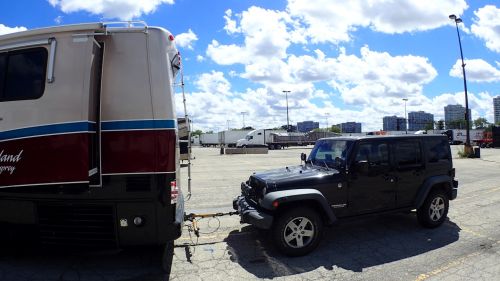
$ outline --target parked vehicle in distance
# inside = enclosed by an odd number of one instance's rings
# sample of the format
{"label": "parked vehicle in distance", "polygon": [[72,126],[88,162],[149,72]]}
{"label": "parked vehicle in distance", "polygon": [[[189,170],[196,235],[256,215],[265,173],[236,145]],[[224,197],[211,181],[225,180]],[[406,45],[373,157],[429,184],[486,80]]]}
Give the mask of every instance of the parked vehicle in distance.
{"label": "parked vehicle in distance", "polygon": [[[447,135],[449,140],[450,144],[455,145],[464,144],[466,141],[466,130],[464,129],[453,129],[451,130],[437,131],[433,131],[433,133],[439,133]],[[474,129],[469,131],[471,144],[479,144],[483,138],[484,129]]]}
{"label": "parked vehicle in distance", "polygon": [[244,139],[240,139],[236,144],[236,147],[246,148],[247,147],[267,147],[270,149],[280,149],[291,146],[302,146],[312,144],[314,144],[314,141],[307,137],[306,133],[294,132],[287,132],[283,130],[263,129],[258,129],[249,132]]}
{"label": "parked vehicle in distance", "polygon": [[443,135],[404,135],[402,136],[378,136],[325,138],[317,141],[308,158],[302,153],[303,165],[255,173],[245,182],[241,184],[241,195],[234,199],[233,208],[239,211],[242,222],[251,224],[258,228],[270,230],[273,241],[277,248],[286,255],[295,256],[305,255],[317,247],[323,232],[323,226],[350,219],[391,212],[407,212],[416,208],[418,222],[425,227],[433,228],[443,224],[448,212],[449,202],[457,197],[458,182],[454,179],[455,175],[450,148],[447,137]]}
{"label": "parked vehicle in distance", "polygon": [[180,57],[174,43],[174,35],[162,28],[129,23],[122,27],[98,23],[61,26],[24,31],[0,36],[0,195],[0,234],[15,237],[17,233],[31,237],[22,241],[51,246],[94,248],[114,248],[135,245],[168,245],[173,252],[173,240],[181,235],[184,219],[184,204],[179,182],[180,174],[177,122],[174,101],[174,80],[180,68]]}
{"label": "parked vehicle in distance", "polygon": [[218,140],[220,145],[226,147],[235,147],[238,141],[239,140],[246,137],[246,135],[252,130],[225,130],[227,131],[222,131],[218,133]]}
{"label": "parked vehicle in distance", "polygon": [[215,146],[219,145],[219,138],[218,133],[204,133],[200,135],[199,142],[202,147],[206,147]]}

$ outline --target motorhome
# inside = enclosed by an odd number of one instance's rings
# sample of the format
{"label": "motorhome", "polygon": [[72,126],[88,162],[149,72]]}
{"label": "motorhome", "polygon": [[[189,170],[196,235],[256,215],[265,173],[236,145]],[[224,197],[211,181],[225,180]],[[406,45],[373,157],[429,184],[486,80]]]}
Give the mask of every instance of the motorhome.
{"label": "motorhome", "polygon": [[148,244],[161,245],[180,237],[183,223],[184,208],[179,179],[179,150],[173,86],[176,75],[180,68],[180,58],[174,43],[174,36],[163,28],[133,25],[122,27],[100,23],[93,23],[36,29],[0,36],[0,230],[2,234],[27,226],[41,244],[79,245],[101,247],[117,247]]}

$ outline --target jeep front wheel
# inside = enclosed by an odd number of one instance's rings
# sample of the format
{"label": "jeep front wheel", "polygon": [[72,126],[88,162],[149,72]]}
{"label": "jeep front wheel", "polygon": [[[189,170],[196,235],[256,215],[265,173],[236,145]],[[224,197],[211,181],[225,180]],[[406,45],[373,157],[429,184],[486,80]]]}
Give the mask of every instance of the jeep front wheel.
{"label": "jeep front wheel", "polygon": [[300,256],[308,254],[316,248],[320,241],[323,225],[322,220],[319,214],[313,210],[308,208],[298,208],[296,209],[290,209],[279,216],[272,230],[272,236],[276,246],[283,254],[290,256]]}
{"label": "jeep front wheel", "polygon": [[441,190],[435,190],[430,193],[421,207],[417,211],[417,218],[420,224],[425,227],[430,228],[434,228],[442,224],[446,218],[448,212],[449,204],[449,200],[446,194]]}

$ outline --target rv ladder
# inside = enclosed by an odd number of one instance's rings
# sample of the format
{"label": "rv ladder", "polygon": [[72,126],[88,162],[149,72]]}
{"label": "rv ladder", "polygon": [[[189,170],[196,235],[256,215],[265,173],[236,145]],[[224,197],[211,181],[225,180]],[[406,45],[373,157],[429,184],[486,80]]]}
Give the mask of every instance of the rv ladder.
{"label": "rv ladder", "polygon": [[[188,134],[187,140],[180,140],[180,142],[188,142],[187,156],[188,184],[188,193],[185,200],[189,200],[191,197],[191,124],[187,111],[186,99],[184,86],[183,71],[183,66],[181,62],[180,74],[181,78],[180,79],[180,86],[182,90],[183,104],[184,112],[184,116],[186,124],[187,130],[187,136]],[[179,52],[179,56],[180,58],[180,54]],[[183,165],[181,166],[185,166],[187,165]]]}

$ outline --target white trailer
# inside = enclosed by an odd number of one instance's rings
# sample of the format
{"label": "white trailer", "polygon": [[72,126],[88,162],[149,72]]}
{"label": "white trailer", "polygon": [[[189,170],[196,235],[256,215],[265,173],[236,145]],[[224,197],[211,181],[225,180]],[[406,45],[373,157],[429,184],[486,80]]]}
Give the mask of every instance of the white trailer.
{"label": "white trailer", "polygon": [[246,135],[244,139],[239,139],[235,147],[267,147],[270,149],[279,149],[290,146],[301,145],[306,145],[312,143],[308,139],[304,133],[289,133],[284,130],[262,129],[251,131]]}
{"label": "white trailer", "polygon": [[238,140],[245,138],[248,133],[252,131],[249,130],[230,130],[226,131],[218,132],[219,144],[224,146],[227,147],[235,147]]}
{"label": "white trailer", "polygon": [[219,138],[218,133],[204,133],[200,135],[200,145],[204,147],[215,146],[217,146],[219,143]]}

